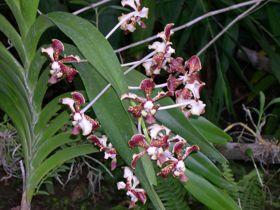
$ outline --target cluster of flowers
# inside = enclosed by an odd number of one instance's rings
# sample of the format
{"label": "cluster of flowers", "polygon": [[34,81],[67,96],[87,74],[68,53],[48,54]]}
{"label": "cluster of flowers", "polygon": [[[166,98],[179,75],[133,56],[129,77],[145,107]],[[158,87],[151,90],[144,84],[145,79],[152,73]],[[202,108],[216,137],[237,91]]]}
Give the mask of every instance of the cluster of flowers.
{"label": "cluster of flowers", "polygon": [[112,159],[111,164],[111,170],[115,169],[117,165],[117,160],[116,158],[117,154],[115,149],[111,143],[107,143],[108,138],[104,135],[102,137],[98,137],[95,135],[91,133],[95,131],[100,127],[100,126],[98,121],[95,120],[90,117],[82,112],[81,112],[80,108],[85,102],[84,96],[81,93],[77,92],[71,92],[72,98],[67,97],[62,99],[60,103],[67,105],[70,109],[72,113],[71,115],[72,117],[72,123],[73,127],[72,132],[73,135],[78,135],[81,131],[83,136],[87,136],[87,140],[88,139],[98,147],[99,147],[100,151],[104,151],[104,159]]}
{"label": "cluster of flowers", "polygon": [[[144,93],[144,98],[134,93],[127,93],[121,96],[121,100],[127,99],[133,101],[133,105],[129,107],[128,111],[136,118],[143,118],[148,125],[148,134],[144,135],[140,134],[135,134],[128,142],[130,148],[138,147],[143,148],[141,152],[133,155],[131,166],[134,170],[138,160],[146,154],[150,157],[151,160],[155,160],[161,169],[158,175],[165,178],[171,174],[182,182],[186,182],[188,178],[185,174],[186,167],[184,161],[191,153],[199,150],[199,147],[195,145],[191,146],[187,146],[186,140],[177,135],[173,135],[169,128],[156,124],[155,114],[161,106],[155,102],[165,97],[171,96],[176,98],[176,102],[179,106],[186,117],[193,115],[199,115],[204,113],[205,105],[200,99],[200,92],[205,83],[201,82],[199,78],[199,72],[201,69],[201,62],[197,56],[192,56],[186,63],[181,57],[173,58],[172,55],[176,52],[172,47],[171,37],[173,24],[169,24],[165,27],[164,32],[159,33],[158,37],[162,39],[162,42],[156,41],[148,48],[154,50],[155,54],[152,58],[147,60],[143,65],[147,74],[150,78],[145,79],[141,82],[139,87]],[[154,78],[161,73],[161,70],[165,70],[169,75],[166,83],[167,91],[160,91],[153,98],[152,93],[157,86],[154,82]],[[131,196],[131,204],[134,205],[136,200],[143,201],[135,191],[131,191],[131,180],[128,185],[118,184],[118,189],[126,189],[129,196]]]}
{"label": "cluster of flowers", "polygon": [[[73,135],[77,135],[81,133],[85,136],[97,146],[104,152],[104,158],[107,159],[111,158],[111,170],[115,170],[117,162],[116,157],[116,151],[112,144],[107,142],[107,137],[103,135],[102,137],[98,137],[91,133],[95,131],[100,127],[99,122],[93,119],[89,116],[85,114],[81,111],[81,106],[85,104],[85,100],[84,96],[80,93],[75,91],[71,93],[71,98],[68,97],[61,99],[61,103],[66,105],[70,108],[71,112],[72,122],[73,127],[72,132]],[[80,62],[80,57],[71,55],[69,56],[64,56],[61,60],[60,57],[61,54],[64,50],[64,46],[62,42],[54,38],[50,47],[46,48],[42,48],[42,52],[47,54],[51,62],[50,67],[51,67],[50,74],[51,75],[48,82],[51,84],[55,84],[65,78],[71,83],[76,74],[79,72],[75,69],[64,64],[67,63],[71,63]]]}
{"label": "cluster of flowers", "polygon": [[141,1],[139,0],[122,0],[121,3],[123,7],[127,6],[132,8],[134,11],[127,14],[123,14],[118,18],[120,23],[121,23],[121,27],[120,28],[126,32],[124,33],[134,32],[136,29],[136,24],[137,24],[143,28],[147,27],[146,26],[144,22],[143,23],[142,18],[148,18],[148,13],[149,9],[141,6]]}
{"label": "cluster of flowers", "polygon": [[[199,75],[199,71],[202,69],[200,60],[197,56],[193,56],[185,63],[182,57],[173,58],[172,55],[176,51],[171,47],[172,43],[170,39],[172,32],[171,31],[173,24],[169,24],[165,27],[164,32],[159,33],[158,37],[162,39],[162,43],[157,41],[148,47],[157,53],[152,58],[146,61],[143,65],[146,71],[147,76],[150,76],[150,79],[146,79],[141,82],[140,88],[145,94],[145,98],[139,96],[133,93],[123,94],[122,99],[128,99],[138,103],[135,105],[130,107],[129,110],[135,117],[144,117],[147,123],[151,124],[155,122],[154,116],[161,105],[154,103],[165,96],[176,96],[176,104],[178,104],[186,117],[190,117],[192,115],[202,115],[205,111],[205,104],[200,100],[200,92],[205,83],[201,82]],[[159,75],[162,69],[166,71],[169,75],[166,83],[167,91],[163,92],[164,91],[159,92],[155,97],[151,97],[153,90],[157,87],[153,80],[158,75]]]}

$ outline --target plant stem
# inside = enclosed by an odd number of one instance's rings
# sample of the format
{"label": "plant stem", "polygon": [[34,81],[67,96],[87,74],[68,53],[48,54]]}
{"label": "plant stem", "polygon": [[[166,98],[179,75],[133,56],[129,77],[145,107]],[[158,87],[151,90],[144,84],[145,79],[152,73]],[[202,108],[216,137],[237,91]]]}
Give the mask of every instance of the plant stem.
{"label": "plant stem", "polygon": [[[161,83],[163,84],[155,85],[155,88],[160,88],[167,87],[167,83]],[[137,87],[133,86],[128,86],[128,89],[131,90],[140,90],[141,89],[138,85]]]}
{"label": "plant stem", "polygon": [[233,20],[219,33],[209,42],[195,55],[199,56],[206,50],[214,43],[225,33],[237,22],[248,15],[249,15],[249,13],[257,7],[261,2],[262,1],[258,1],[258,2],[254,4],[254,5],[244,12],[238,16]]}
{"label": "plant stem", "polygon": [[128,14],[127,15],[127,16],[118,23],[106,36],[105,38],[108,39],[120,26],[132,17],[135,13],[136,12],[132,12]]}
{"label": "plant stem", "polygon": [[92,4],[83,8],[72,13],[73,15],[77,15],[86,11],[90,9],[92,9],[96,7],[106,3],[112,0],[102,0],[102,1],[95,3]]}
{"label": "plant stem", "polygon": [[185,106],[189,104],[189,101],[188,103],[184,102],[186,103],[182,103],[165,106],[161,107],[160,106],[158,110],[166,110],[180,107]]}

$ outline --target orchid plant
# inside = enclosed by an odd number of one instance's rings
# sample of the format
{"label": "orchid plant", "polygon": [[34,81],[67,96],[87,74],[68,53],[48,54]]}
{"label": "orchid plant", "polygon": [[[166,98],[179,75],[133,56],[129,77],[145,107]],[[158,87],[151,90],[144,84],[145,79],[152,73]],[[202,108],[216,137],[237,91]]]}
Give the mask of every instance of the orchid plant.
{"label": "orchid plant", "polygon": [[[157,182],[157,175],[165,178],[169,176],[179,180],[185,189],[205,205],[214,209],[237,209],[235,202],[227,195],[218,189],[229,185],[211,159],[221,162],[226,161],[213,145],[213,136],[208,138],[209,130],[221,139],[220,145],[226,143],[230,138],[203,117],[198,117],[205,112],[205,105],[201,99],[200,92],[205,84],[200,80],[199,73],[202,67],[199,57],[195,55],[186,60],[180,57],[174,57],[175,49],[171,40],[173,23],[167,24],[162,32],[157,35],[159,40],[148,46],[152,52],[140,60],[132,63],[124,73],[116,55],[107,39],[120,27],[126,34],[137,31],[137,26],[144,29],[149,10],[138,0],[122,0],[120,5],[133,9],[130,13],[120,15],[118,24],[105,36],[88,20],[63,12],[56,12],[44,15],[37,15],[39,0],[5,0],[17,20],[20,35],[4,16],[0,15],[0,29],[11,41],[19,56],[13,56],[3,44],[0,45],[0,108],[10,116],[21,137],[24,160],[20,162],[23,182],[23,191],[21,209],[30,209],[32,199],[49,173],[65,162],[79,156],[104,151],[104,159],[111,161],[111,170],[118,168],[117,157],[125,160],[124,173],[125,182],[119,181],[116,186],[120,190],[125,190],[130,198],[130,209],[139,203],[146,204],[149,199],[155,209],[166,209],[155,189]],[[80,77],[85,89],[64,93],[48,103],[42,103],[47,90],[64,81],[75,85],[75,77]],[[54,36],[50,46],[38,46],[39,41],[45,31],[54,25],[72,40],[73,44],[64,43]],[[145,74],[140,74],[133,70],[142,64]],[[164,84],[155,84],[159,76],[166,79]],[[137,82],[128,80],[130,75],[137,78]],[[219,200],[216,202],[208,202],[207,197]],[[95,115],[89,114],[88,109],[93,109]],[[80,138],[85,141],[76,143]],[[130,102],[129,108],[125,100]]]}

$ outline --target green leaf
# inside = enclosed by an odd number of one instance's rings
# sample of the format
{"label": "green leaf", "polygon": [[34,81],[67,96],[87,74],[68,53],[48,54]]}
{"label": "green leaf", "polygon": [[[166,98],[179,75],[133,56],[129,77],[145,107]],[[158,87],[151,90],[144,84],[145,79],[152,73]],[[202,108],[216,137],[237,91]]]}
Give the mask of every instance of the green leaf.
{"label": "green leaf", "polygon": [[84,56],[107,81],[112,84],[113,88],[118,92],[119,96],[127,90],[127,86],[125,83],[123,72],[121,68],[120,64],[110,44],[100,32],[91,23],[86,20],[82,18],[68,13],[60,12],[48,13],[48,17],[72,40]]}
{"label": "green leaf", "polygon": [[98,152],[98,150],[91,145],[89,144],[84,144],[86,145],[81,145],[73,146],[71,147],[57,152],[53,155],[47,159],[38,167],[32,172],[28,180],[27,186],[28,190],[27,199],[30,201],[35,190],[37,186],[40,182],[49,172],[63,164],[63,163],[76,157],[96,152]]}
{"label": "green leaf", "polygon": [[65,93],[65,94],[60,95],[57,97],[53,98],[51,102],[50,102],[42,109],[38,118],[38,120],[35,126],[35,133],[41,132],[40,131],[45,129],[45,126],[49,121],[52,117],[53,118],[62,107],[61,102],[60,104],[59,100],[65,97],[69,97],[70,95],[69,93]]}
{"label": "green leaf", "polygon": [[17,52],[20,57],[22,62],[24,63],[28,62],[25,60],[27,59],[26,56],[25,49],[22,41],[21,38],[17,32],[14,28],[5,17],[1,14],[0,15],[0,31],[4,33],[6,37],[10,40],[12,44],[15,48],[17,51]]}
{"label": "green leaf", "polygon": [[66,111],[65,111],[61,113],[50,122],[49,124],[45,125],[45,129],[39,133],[37,139],[36,146],[40,146],[45,140],[51,137],[57,132],[68,122],[69,118],[69,113]]}
{"label": "green leaf", "polygon": [[38,149],[36,149],[36,151],[32,160],[32,167],[35,169],[41,164],[44,159],[56,149],[63,145],[68,143],[72,143],[80,139],[78,138],[74,138],[72,137],[70,132],[65,132],[67,133],[61,133],[52,137],[53,138],[46,139]]}
{"label": "green leaf", "polygon": [[27,56],[29,61],[32,61],[36,53],[38,43],[43,33],[48,29],[55,25],[45,16],[39,16],[30,28],[27,35],[23,40],[24,45],[25,45]]}
{"label": "green leaf", "polygon": [[188,191],[190,193],[198,200],[205,205],[211,209],[216,210],[237,210],[239,209],[235,202],[232,199],[232,198],[225,193],[213,186],[213,185],[203,178],[197,175],[189,170],[186,170],[186,174],[189,178],[187,182],[183,184],[184,186]]}
{"label": "green leaf", "polygon": [[36,19],[37,11],[39,3],[39,0],[20,0],[20,6],[22,14],[24,18],[24,22],[25,22],[28,29],[30,28],[33,23],[34,23]]}
{"label": "green leaf", "polygon": [[20,4],[19,0],[5,0],[6,3],[9,7],[13,14],[15,18],[20,31],[22,36],[26,35],[26,33],[28,29],[25,21],[20,9]]}
{"label": "green leaf", "polygon": [[231,137],[222,130],[203,117],[199,117],[195,118],[190,118],[189,120],[192,125],[210,142],[216,144],[225,144],[229,141],[231,141]]}
{"label": "green leaf", "polygon": [[265,106],[265,110],[269,108],[271,106],[277,103],[280,103],[280,98],[278,98],[280,97],[276,98],[270,101],[266,107]]}
{"label": "green leaf", "polygon": [[[207,160],[207,158],[204,159],[204,160],[201,158],[203,154],[199,153],[195,153],[197,154],[193,154],[190,156],[185,160],[186,166],[189,169],[193,172],[203,177],[214,184],[214,185],[219,187],[228,191],[231,191],[233,188],[232,184],[225,180],[221,173],[211,161]],[[216,168],[217,171],[214,171],[213,173],[213,168]],[[209,164],[209,166],[206,165]]]}

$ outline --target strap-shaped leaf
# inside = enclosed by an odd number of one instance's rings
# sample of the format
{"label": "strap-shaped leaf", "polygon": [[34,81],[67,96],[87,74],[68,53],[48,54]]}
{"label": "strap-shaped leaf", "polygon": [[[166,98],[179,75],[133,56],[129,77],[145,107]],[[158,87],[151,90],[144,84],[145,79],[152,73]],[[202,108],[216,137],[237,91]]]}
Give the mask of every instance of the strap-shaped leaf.
{"label": "strap-shaped leaf", "polygon": [[0,44],[0,59],[2,60],[1,62],[5,61],[6,63],[10,65],[10,66],[17,75],[22,81],[24,81],[23,77],[24,73],[24,70],[18,61],[13,57],[9,51],[7,51],[7,50],[1,42]]}
{"label": "strap-shaped leaf", "polygon": [[23,149],[24,155],[24,159],[27,166],[27,171],[29,167],[29,155],[31,152],[30,141],[29,141],[31,137],[30,134],[30,127],[29,127],[22,109],[18,105],[20,104],[15,103],[12,99],[13,95],[11,94],[10,94],[9,90],[6,90],[7,88],[3,82],[2,84],[1,78],[0,76],[0,99],[1,97],[0,103],[0,107],[4,112],[8,114],[8,115],[12,120],[17,130],[20,137]]}
{"label": "strap-shaped leaf", "polygon": [[8,5],[14,16],[17,22],[17,24],[21,33],[21,35],[25,35],[27,31],[27,27],[26,22],[25,22],[22,14],[20,10],[20,4],[19,0],[5,0],[6,4]]}
{"label": "strap-shaped leaf", "polygon": [[100,32],[97,28],[93,26],[90,22],[82,18],[68,13],[60,12],[49,13],[48,16],[58,27],[61,30],[72,40],[84,56],[107,81],[112,84],[113,87],[117,92],[120,95],[127,90],[127,86],[125,83],[123,72],[120,65],[116,55],[110,44]]}
{"label": "strap-shaped leaf", "polygon": [[49,76],[49,68],[46,68],[40,76],[35,88],[33,98],[33,104],[35,109],[38,114],[41,110],[43,99],[48,87],[48,81],[47,83]]}
{"label": "strap-shaped leaf", "polygon": [[0,16],[0,31],[3,32],[10,41],[17,51],[23,63],[25,63],[27,62],[25,50],[23,43],[20,36],[19,35],[12,25],[9,22],[1,13]]}
{"label": "strap-shaped leaf", "polygon": [[65,162],[74,158],[80,156],[96,152],[98,152],[98,150],[97,149],[92,146],[94,145],[84,144],[86,145],[81,145],[73,146],[69,148],[61,150],[57,152],[53,155],[47,159],[38,167],[34,170],[28,180],[27,187],[28,191],[27,198],[30,201],[35,190],[37,186],[40,182],[48,173],[61,165]]}
{"label": "strap-shaped leaf", "polygon": [[219,187],[228,191],[232,190],[233,188],[232,184],[231,184],[222,176],[221,172],[217,169],[216,173],[215,171],[214,173],[212,169],[216,167],[214,166],[207,166],[207,164],[213,164],[212,162],[208,161],[207,162],[207,158],[204,160],[201,159],[201,153],[195,153],[197,154],[193,154],[186,159],[185,164],[186,162],[186,167],[196,174],[201,176],[203,177],[214,184],[215,184],[215,186]]}
{"label": "strap-shaped leaf", "polygon": [[187,175],[189,179],[188,180],[184,185],[185,188],[198,200],[205,205],[211,209],[216,210],[237,210],[239,209],[237,205],[232,199],[230,196],[229,196],[224,192],[215,187],[209,182],[205,179],[197,175],[189,170],[186,170],[186,175]]}
{"label": "strap-shaped leaf", "polygon": [[38,79],[41,71],[44,64],[47,60],[47,57],[44,55],[42,55],[41,50],[38,50],[38,51],[35,55],[29,67],[27,74],[27,82],[31,91],[35,91],[34,90],[38,82]]}
{"label": "strap-shaped leaf", "polygon": [[45,129],[45,126],[49,121],[52,118],[56,115],[57,115],[57,112],[63,107],[59,101],[63,98],[65,97],[69,97],[70,95],[70,93],[66,93],[61,95],[57,97],[56,97],[43,108],[39,115],[38,120],[35,126],[35,133],[38,133]]}
{"label": "strap-shaped leaf", "polygon": [[61,113],[56,117],[49,123],[46,125],[44,130],[37,134],[36,147],[40,146],[45,140],[51,137],[56,133],[66,124],[69,119],[69,113],[66,111],[65,111]]}
{"label": "strap-shaped leaf", "polygon": [[0,76],[4,78],[8,82],[9,86],[13,88],[17,94],[18,94],[26,100],[26,103],[28,103],[28,95],[24,84],[23,83],[15,73],[11,67],[5,62],[7,61],[2,61],[0,64]]}
{"label": "strap-shaped leaf", "polygon": [[231,141],[231,137],[209,121],[203,117],[197,117],[195,118],[190,118],[189,120],[192,125],[209,141],[212,143],[217,144],[225,144],[230,141]]}
{"label": "strap-shaped leaf", "polygon": [[68,143],[72,143],[80,139],[72,136],[70,132],[65,132],[67,133],[61,133],[45,140],[43,144],[37,149],[35,151],[34,157],[32,160],[32,165],[33,169],[35,169],[41,164],[44,159],[56,149],[63,145],[67,144]]}
{"label": "strap-shaped leaf", "polygon": [[38,43],[43,33],[49,28],[53,26],[53,24],[46,16],[42,15],[36,19],[36,20],[28,31],[28,32],[27,36],[23,39],[23,42],[25,46],[27,55],[29,61],[33,60],[34,57],[36,53]]}
{"label": "strap-shaped leaf", "polygon": [[20,6],[21,12],[25,21],[24,22],[26,23],[27,27],[28,30],[30,27],[35,21],[37,13],[38,6],[39,4],[39,0],[20,0]]}

